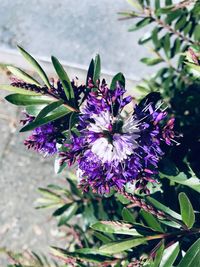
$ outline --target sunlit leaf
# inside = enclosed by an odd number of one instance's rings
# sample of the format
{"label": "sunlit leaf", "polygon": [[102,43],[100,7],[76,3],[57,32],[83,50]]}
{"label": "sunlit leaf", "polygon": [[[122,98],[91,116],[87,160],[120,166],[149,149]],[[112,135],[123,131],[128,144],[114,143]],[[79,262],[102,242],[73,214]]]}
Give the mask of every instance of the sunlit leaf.
{"label": "sunlit leaf", "polygon": [[56,57],[52,56],[52,62],[57,73],[61,81],[63,88],[65,92],[65,94],[68,100],[73,100],[74,98],[74,93],[73,88],[71,84],[70,80],[66,72],[63,67],[60,63],[58,59]]}
{"label": "sunlit leaf", "polygon": [[18,48],[20,52],[24,57],[34,68],[37,72],[38,74],[41,78],[48,88],[52,87],[51,86],[49,82],[48,78],[46,74],[42,68],[36,60],[26,51],[21,47],[19,45]]}
{"label": "sunlit leaf", "polygon": [[195,216],[194,211],[192,205],[190,201],[185,193],[181,192],[179,195],[179,201],[181,213],[182,219],[184,223],[189,227],[187,228],[192,228],[193,225],[195,221]]}

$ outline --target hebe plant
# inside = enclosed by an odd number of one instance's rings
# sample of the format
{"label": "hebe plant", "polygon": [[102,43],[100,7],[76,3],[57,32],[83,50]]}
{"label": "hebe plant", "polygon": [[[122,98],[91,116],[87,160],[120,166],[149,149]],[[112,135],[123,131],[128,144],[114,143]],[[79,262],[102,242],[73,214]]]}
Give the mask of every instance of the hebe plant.
{"label": "hebe plant", "polygon": [[[79,116],[84,116],[84,124],[88,119],[88,110],[90,116],[92,110],[102,106],[99,98],[106,107],[112,107],[112,114],[118,115],[121,107],[129,102],[130,98],[122,98],[123,93],[121,89],[125,87],[125,78],[120,72],[114,77],[109,87],[100,78],[101,65],[99,56],[92,60],[88,72],[85,85],[79,86],[69,79],[64,69],[56,58],[52,56],[52,62],[59,77],[58,83],[50,81],[44,71],[36,60],[22,48],[18,48],[22,54],[33,66],[43,82],[41,83],[20,69],[13,67],[9,67],[10,71],[21,80],[14,80],[11,85],[2,85],[1,88],[15,93],[5,97],[10,102],[16,105],[24,106],[29,116],[23,121],[24,125],[21,131],[33,130],[33,135],[24,143],[29,148],[33,148],[43,154],[54,154],[56,148],[59,152],[55,162],[55,168],[57,172],[68,170],[65,186],[51,184],[46,188],[38,188],[43,198],[37,208],[56,207],[53,213],[58,222],[58,227],[67,229],[66,246],[62,248],[52,247],[51,252],[54,261],[49,262],[45,257],[41,257],[35,254],[20,255],[4,250],[13,263],[8,266],[116,266],[145,266],[154,267],[158,266],[167,267],[175,266],[182,267],[199,265],[200,257],[199,249],[200,245],[199,204],[200,182],[193,171],[197,172],[190,156],[193,151],[190,143],[186,143],[185,136],[187,136],[186,126],[195,127],[196,119],[199,114],[198,110],[188,116],[183,113],[188,109],[184,98],[179,98],[186,93],[191,95],[192,99],[196,100],[192,88],[198,88],[199,60],[198,48],[191,45],[199,42],[197,35],[199,3],[194,1],[192,7],[187,5],[192,1],[185,1],[178,5],[168,1],[165,6],[160,6],[159,1],[136,1],[139,15],[135,11],[125,14],[132,17],[142,16],[141,21],[137,22],[136,29],[152,22],[156,22],[155,27],[147,39],[140,40],[140,44],[152,39],[156,32],[157,39],[155,47],[156,58],[142,60],[151,65],[163,61],[168,63],[157,75],[138,87],[145,92],[145,97],[138,103],[139,115],[144,112],[143,122],[152,127],[158,127],[153,135],[154,140],[159,137],[161,148],[166,156],[162,155],[158,173],[154,173],[154,168],[142,169],[142,179],[136,176],[134,181],[125,185],[120,182],[111,179],[113,183],[103,183],[86,179],[80,188],[80,180],[81,174],[69,172],[67,163],[80,155],[73,152],[80,148],[79,144],[75,147],[70,145],[80,138],[85,131],[79,121]],[[174,114],[177,131],[183,134],[182,138],[174,136],[173,119],[167,118],[165,113],[166,109],[162,104],[160,92],[169,107],[170,113]],[[104,136],[110,140],[112,134],[123,134],[121,122],[114,124],[110,134],[103,129]],[[87,126],[94,130],[94,124],[100,126],[99,118],[102,124],[102,117],[96,118],[92,113]],[[183,23],[179,22],[184,15],[186,21],[192,22],[191,28],[182,35]],[[57,128],[56,141],[60,146],[54,146],[54,139],[50,139],[41,146],[41,140],[54,133]],[[176,55],[173,65],[178,61],[177,67],[171,67],[170,58]],[[82,106],[86,101],[91,101],[87,105],[87,112],[82,112]],[[180,142],[179,146],[166,146],[163,140],[167,143]],[[138,131],[136,125],[132,124],[135,135]],[[124,113],[121,119],[124,125],[126,121]],[[160,36],[163,29],[169,33]],[[144,154],[138,161],[143,164]],[[183,154],[183,148],[190,145],[190,151],[186,148]],[[105,151],[103,155],[97,154],[104,161]],[[180,105],[175,105],[176,101],[182,101]],[[82,154],[78,159],[80,163],[83,158]],[[184,112],[180,113],[179,108],[183,108]],[[184,48],[181,44],[187,41]],[[99,151],[104,147],[102,142]],[[139,165],[133,163],[132,168]],[[154,2],[157,4],[152,11]],[[182,158],[177,160],[174,156]],[[159,134],[161,129],[162,139]],[[175,52],[171,52],[175,46]],[[115,92],[120,93],[116,97]],[[93,160],[90,156],[87,160]],[[75,140],[74,134],[78,136]],[[134,153],[139,152],[134,149]]]}

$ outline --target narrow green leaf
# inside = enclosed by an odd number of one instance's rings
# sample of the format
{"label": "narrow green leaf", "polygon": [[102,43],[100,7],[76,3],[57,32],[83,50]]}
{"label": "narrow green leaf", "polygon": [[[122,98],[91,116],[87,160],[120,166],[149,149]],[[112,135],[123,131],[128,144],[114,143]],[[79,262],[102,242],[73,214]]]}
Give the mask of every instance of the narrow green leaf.
{"label": "narrow green leaf", "polygon": [[189,227],[187,228],[192,228],[193,225],[195,221],[195,216],[194,211],[192,205],[190,201],[185,193],[181,192],[179,195],[179,201],[181,213],[182,219],[184,223]]}
{"label": "narrow green leaf", "polygon": [[155,9],[159,9],[160,7],[160,0],[155,0]]}
{"label": "narrow green leaf", "polygon": [[94,70],[94,60],[92,59],[89,66],[87,74],[86,83],[86,85],[88,85],[88,81],[90,77],[91,78],[93,82]]}
{"label": "narrow green leaf", "polygon": [[48,189],[44,188],[38,188],[38,190],[44,197],[49,199],[52,200],[56,201],[60,201],[60,196],[58,195],[52,191]]}
{"label": "narrow green leaf", "polygon": [[13,74],[17,77],[28,83],[38,85],[36,86],[40,86],[40,83],[37,81],[32,77],[28,74],[22,70],[16,67],[12,66],[7,66],[7,69]]}
{"label": "narrow green leaf", "polygon": [[162,233],[164,232],[164,231],[157,219],[151,214],[143,210],[140,211],[141,214],[148,226],[152,228],[153,230],[158,231]]}
{"label": "narrow green leaf", "polygon": [[[199,179],[195,177],[188,178],[185,173],[181,172],[176,176],[168,176],[164,174],[160,173],[160,177],[162,178],[166,178],[169,179],[169,180],[177,183],[180,184],[187,186],[200,193],[200,179]],[[199,70],[200,72],[200,67]]]}
{"label": "narrow green leaf", "polygon": [[175,25],[175,30],[179,30],[179,31],[183,29],[185,26],[187,22],[186,16],[184,15],[178,19]]}
{"label": "narrow green leaf", "polygon": [[199,24],[195,26],[194,33],[193,32],[194,36],[195,41],[200,41],[200,24]]}
{"label": "narrow green leaf", "polygon": [[42,105],[42,104],[40,105],[29,105],[25,107],[26,112],[31,115],[35,117],[36,117],[43,108],[46,107],[46,104]]}
{"label": "narrow green leaf", "polygon": [[179,242],[177,242],[175,243],[164,250],[164,251],[161,262],[159,266],[160,267],[172,267],[178,255],[180,250],[179,246]]}
{"label": "narrow green leaf", "polygon": [[132,27],[128,29],[129,32],[138,30],[151,23],[152,21],[152,19],[150,18],[145,18],[141,20]]}
{"label": "narrow green leaf", "polygon": [[138,246],[142,244],[146,244],[146,238],[136,238],[134,239],[128,239],[121,241],[112,242],[102,246],[99,248],[99,252],[104,253],[113,254],[122,252],[132,248]]}
{"label": "narrow green leaf", "polygon": [[185,26],[183,30],[184,34],[185,35],[190,34],[190,30],[191,31],[193,27],[193,24],[190,20]]}
{"label": "narrow green leaf", "polygon": [[27,131],[32,130],[37,127],[45,124],[49,122],[54,121],[70,113],[70,109],[69,111],[66,107],[61,107],[63,106],[59,107],[52,112],[52,114],[40,119],[34,121],[23,127],[20,131],[20,132],[24,132]]}
{"label": "narrow green leaf", "polygon": [[171,58],[173,58],[176,54],[180,52],[181,42],[179,38],[176,38],[176,39],[173,46],[171,50]]}
{"label": "narrow green leaf", "polygon": [[165,53],[168,58],[170,57],[170,35],[171,34],[167,33],[164,38],[163,41],[163,46]]}
{"label": "narrow green leaf", "polygon": [[72,204],[71,204],[69,208],[63,213],[59,221],[58,226],[61,226],[67,223],[72,217],[73,216],[74,216],[78,208],[78,206],[76,202]]}
{"label": "narrow green leaf", "polygon": [[124,196],[122,194],[116,193],[115,195],[118,201],[122,202],[121,203],[125,205],[130,203],[130,200],[129,200]]}
{"label": "narrow green leaf", "polygon": [[52,56],[52,62],[56,71],[56,72],[58,75],[62,83],[62,85],[64,89],[66,96],[68,100],[74,99],[74,92],[69,78],[66,72],[63,67],[60,63],[58,59],[56,57]]}
{"label": "narrow green leaf", "polygon": [[182,219],[180,214],[179,214],[172,210],[168,207],[164,205],[155,199],[151,197],[147,197],[147,200],[156,208],[170,215],[178,220],[181,220]]}
{"label": "narrow green leaf", "polygon": [[25,106],[32,105],[48,104],[52,102],[53,100],[53,99],[47,96],[35,96],[19,94],[12,94],[5,97],[5,99],[9,102],[15,105]]}
{"label": "narrow green leaf", "polygon": [[125,206],[122,211],[122,217],[125,222],[134,223],[135,222],[135,218],[132,212],[129,211],[129,208],[128,210]]}
{"label": "narrow green leaf", "polygon": [[107,236],[106,236],[99,232],[94,232],[93,235],[94,236],[105,244],[110,243],[108,242],[113,241]]}
{"label": "narrow green leaf", "polygon": [[20,52],[24,57],[34,68],[37,72],[38,74],[41,78],[48,88],[52,87],[51,86],[49,82],[48,78],[46,74],[42,68],[36,60],[26,51],[21,47],[19,45],[18,48]]}
{"label": "narrow green leaf", "polygon": [[100,56],[98,55],[96,55],[94,63],[94,70],[93,81],[95,85],[97,81],[98,80],[100,79],[101,69],[101,63]]}
{"label": "narrow green leaf", "polygon": [[150,58],[142,58],[140,61],[144,63],[149,66],[152,66],[157,64],[163,62],[163,59],[161,58],[152,58],[154,59]]}
{"label": "narrow green leaf", "polygon": [[159,34],[159,29],[156,27],[155,27],[152,32],[152,40],[156,50],[157,51],[160,49],[161,45],[161,41],[159,39],[158,32]]}
{"label": "narrow green leaf", "polygon": [[182,15],[183,11],[179,9],[176,10],[167,14],[167,16],[165,20],[166,24],[170,24],[175,20]]}
{"label": "narrow green leaf", "polygon": [[139,2],[138,0],[125,0],[136,9],[139,11],[142,11],[143,9],[143,8]]}
{"label": "narrow green leaf", "polygon": [[113,257],[112,259],[107,253],[100,253],[100,251],[98,250],[92,249],[88,250],[90,249],[84,251],[83,249],[79,251],[80,250],[78,250],[74,252],[69,252],[66,250],[54,247],[51,247],[51,250],[52,254],[59,258],[64,260],[69,258],[69,257],[83,261],[95,263],[106,263],[106,261],[112,261]]}
{"label": "narrow green leaf", "polygon": [[42,94],[27,90],[23,88],[18,87],[10,85],[6,85],[2,84],[1,86],[0,84],[0,90],[4,90],[13,92],[25,95],[35,95],[39,96],[42,95]]}
{"label": "narrow green leaf", "polygon": [[160,265],[161,260],[163,255],[164,247],[164,243],[165,242],[161,241],[161,245],[160,246],[156,252],[155,261],[154,259],[153,267],[159,267]]}
{"label": "narrow green leaf", "polygon": [[187,251],[184,257],[178,265],[177,267],[195,267],[199,266],[200,260],[200,237]]}
{"label": "narrow green leaf", "polygon": [[147,34],[143,34],[145,35],[138,40],[138,44],[142,45],[143,44],[147,43],[148,41],[152,39],[152,33],[150,32],[145,33]]}
{"label": "narrow green leaf", "polygon": [[54,164],[54,170],[56,174],[57,174],[61,173],[63,169],[67,166],[67,164],[65,161],[61,166],[60,163],[60,159],[62,159],[58,156],[56,156]]}
{"label": "narrow green leaf", "polygon": [[37,116],[35,120],[36,120],[40,119],[44,117],[51,112],[63,104],[65,102],[62,100],[61,100],[51,103],[42,109]]}
{"label": "narrow green leaf", "polygon": [[71,203],[68,203],[62,206],[56,210],[54,211],[53,216],[59,216],[63,214],[71,205]]}
{"label": "narrow green leaf", "polygon": [[91,226],[92,229],[98,231],[106,233],[119,234],[135,236],[142,236],[134,229],[129,229],[134,226],[130,225],[132,224],[122,223],[121,223],[117,221],[99,221],[92,225]]}
{"label": "narrow green leaf", "polygon": [[116,83],[119,82],[124,88],[125,86],[125,78],[123,74],[122,73],[118,73],[113,77],[110,87],[110,89],[113,90],[116,88]]}

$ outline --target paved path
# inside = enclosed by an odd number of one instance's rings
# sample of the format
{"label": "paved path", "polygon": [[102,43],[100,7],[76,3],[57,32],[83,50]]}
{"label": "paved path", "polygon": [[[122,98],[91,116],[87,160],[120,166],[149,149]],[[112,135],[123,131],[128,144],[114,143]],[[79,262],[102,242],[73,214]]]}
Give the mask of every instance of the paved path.
{"label": "paved path", "polygon": [[[23,144],[25,136],[19,133],[15,125],[19,125],[20,114],[20,110],[6,102],[3,98],[6,94],[0,90],[0,247],[6,246],[11,249],[18,250],[27,249],[31,249],[45,253],[47,252],[50,245],[57,244],[62,244],[59,235],[55,222],[50,218],[51,210],[35,210],[34,205],[36,199],[41,196],[37,192],[37,187],[43,187],[51,183],[63,183],[63,176],[54,176],[53,163],[52,159],[44,159],[37,154],[26,150]],[[0,84],[9,82],[4,72],[0,71]],[[2,258],[0,253],[0,266],[4,267]]]}
{"label": "paved path", "polygon": [[21,44],[32,53],[41,56],[49,57],[53,54],[63,60],[70,62],[87,66],[92,56],[97,53],[101,53],[103,68],[108,71],[117,72],[121,71],[131,78],[135,78],[141,77],[153,71],[139,62],[140,58],[146,56],[149,52],[144,47],[140,47],[137,43],[138,38],[145,34],[146,28],[142,31],[129,33],[127,30],[134,23],[131,20],[119,22],[117,12],[130,9],[132,7],[124,0],[64,0],[0,0],[0,49],[3,47],[15,48],[17,44]]}

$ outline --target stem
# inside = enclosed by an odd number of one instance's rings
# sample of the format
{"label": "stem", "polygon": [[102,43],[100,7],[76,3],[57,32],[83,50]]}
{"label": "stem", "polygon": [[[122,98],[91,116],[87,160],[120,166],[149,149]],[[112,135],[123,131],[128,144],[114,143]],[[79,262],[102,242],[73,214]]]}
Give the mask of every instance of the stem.
{"label": "stem", "polygon": [[149,236],[147,238],[148,241],[158,239],[164,239],[175,236],[180,236],[191,235],[200,233],[200,229],[187,229],[189,230],[176,231],[171,233],[157,234],[159,235]]}
{"label": "stem", "polygon": [[119,193],[126,197],[126,198],[132,202],[133,202],[134,205],[131,205],[131,207],[137,207],[141,208],[147,212],[150,213],[158,218],[167,219],[166,214],[164,212],[156,210],[154,207],[148,204],[142,199],[138,197],[134,196],[131,194],[126,192],[125,189],[121,189],[120,191],[119,189]]}
{"label": "stem", "polygon": [[180,221],[167,214],[162,211],[156,209],[152,206],[148,204],[142,199],[138,197],[134,196],[131,194],[126,192],[125,189],[120,189],[122,190],[117,191],[131,201],[133,204],[134,205],[129,205],[129,207],[138,207],[153,215],[159,219],[164,219],[176,222],[177,223],[185,230],[187,231],[188,229],[186,225]]}

